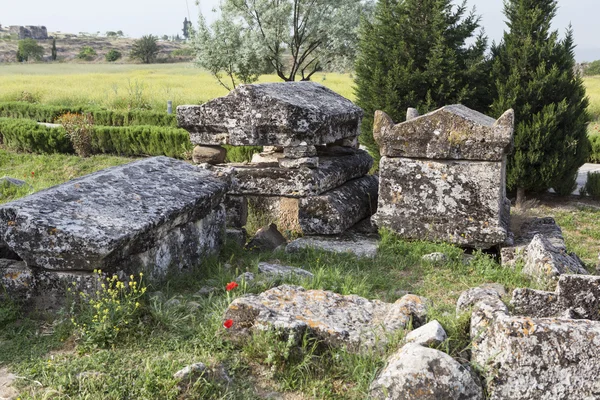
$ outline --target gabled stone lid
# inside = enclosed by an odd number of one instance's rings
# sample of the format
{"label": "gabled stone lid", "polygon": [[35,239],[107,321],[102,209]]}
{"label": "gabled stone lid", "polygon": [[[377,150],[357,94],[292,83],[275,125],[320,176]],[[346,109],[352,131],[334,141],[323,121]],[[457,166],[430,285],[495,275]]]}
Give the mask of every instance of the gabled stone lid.
{"label": "gabled stone lid", "polygon": [[514,113],[512,109],[507,111],[497,120],[462,105],[449,105],[422,116],[417,117],[396,125],[388,115],[381,111],[376,111],[375,115],[373,136],[380,147],[381,156],[396,157],[436,159],[498,161],[511,151],[514,126]]}
{"label": "gabled stone lid", "polygon": [[203,105],[179,106],[176,111],[179,126],[189,131],[192,143],[199,145],[213,145],[228,144],[236,146],[258,145],[267,146],[276,145],[280,146],[323,145],[342,139],[358,136],[363,111],[349,100],[317,83],[309,82],[285,82],[281,83],[254,84],[240,86],[224,97],[215,99]]}

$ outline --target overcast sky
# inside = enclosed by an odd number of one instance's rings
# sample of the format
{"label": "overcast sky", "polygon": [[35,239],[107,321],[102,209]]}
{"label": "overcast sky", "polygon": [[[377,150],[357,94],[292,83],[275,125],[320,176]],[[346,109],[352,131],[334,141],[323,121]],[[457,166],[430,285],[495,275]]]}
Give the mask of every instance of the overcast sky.
{"label": "overcast sky", "polygon": [[[181,34],[184,18],[189,16],[195,24],[200,8],[210,22],[212,15],[211,10],[218,5],[219,0],[202,0],[199,8],[194,0],[18,0],[0,0],[0,25],[45,25],[49,31],[59,31],[67,33],[116,31],[121,30],[130,37],[139,37],[144,34],[167,35]],[[600,14],[600,0],[558,0],[559,8],[557,17],[553,24],[562,34],[569,23],[573,25],[575,32],[576,50],[578,61],[600,59],[600,24],[597,19]],[[491,40],[499,41],[505,28],[502,10],[502,0],[467,0],[470,7],[475,6],[478,14],[482,15],[482,24]]]}

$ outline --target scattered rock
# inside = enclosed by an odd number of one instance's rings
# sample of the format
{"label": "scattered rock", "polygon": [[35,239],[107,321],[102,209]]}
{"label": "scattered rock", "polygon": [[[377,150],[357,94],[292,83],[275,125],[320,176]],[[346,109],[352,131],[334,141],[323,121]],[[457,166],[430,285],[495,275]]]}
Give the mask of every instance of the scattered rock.
{"label": "scattered rock", "polygon": [[0,186],[3,187],[20,187],[27,186],[32,189],[31,185],[24,181],[9,177],[5,176],[1,178],[0,179]]}
{"label": "scattered rock", "polygon": [[245,272],[239,276],[235,279],[235,281],[240,283],[243,282],[250,282],[255,280],[255,275],[251,272]]}
{"label": "scattered rock", "polygon": [[11,373],[5,368],[0,368],[0,399],[13,400],[17,398],[18,392],[11,386],[17,378],[17,376]]}
{"label": "scattered rock", "polygon": [[267,227],[264,227],[258,230],[254,237],[250,241],[247,245],[248,249],[264,251],[272,251],[283,244],[287,244],[287,240],[283,236],[278,230],[276,224],[271,224]]}
{"label": "scattered rock", "polygon": [[231,319],[235,322],[228,332],[234,336],[244,336],[248,331],[274,329],[280,330],[300,341],[305,331],[331,346],[347,346],[349,350],[355,352],[385,345],[387,341],[387,334],[404,329],[411,319],[416,327],[426,319],[426,299],[412,295],[407,295],[392,304],[375,300],[371,301],[355,295],[344,296],[332,292],[319,290],[307,290],[299,286],[283,285],[257,295],[248,295],[234,300],[227,309],[224,319]]}
{"label": "scattered rock", "polygon": [[214,145],[227,144],[235,146],[283,146],[320,145],[334,142],[340,139],[358,136],[363,111],[348,100],[336,93],[314,82],[288,82],[284,83],[253,84],[240,86],[224,97],[218,98],[198,106],[177,106],[177,117],[179,126],[189,131],[192,143],[202,145]]}
{"label": "scattered rock", "polygon": [[447,339],[447,335],[445,331],[441,325],[437,320],[434,320],[412,331],[407,334],[405,339],[407,343],[413,343],[428,347],[428,346],[441,344],[443,342]]}
{"label": "scattered rock", "polygon": [[231,228],[227,228],[226,231],[226,239],[231,242],[235,243],[242,247],[246,244],[247,235],[247,231],[243,228],[239,229]]}
{"label": "scattered rock", "polygon": [[363,235],[354,234],[352,235],[346,235],[342,237],[326,237],[316,236],[299,238],[289,243],[286,248],[286,252],[291,253],[297,252],[306,249],[313,249],[337,253],[351,253],[358,257],[375,258],[378,250],[379,243],[377,239],[367,237]]}
{"label": "scattered rock", "polygon": [[178,371],[172,377],[180,381],[184,381],[189,382],[196,379],[200,377],[207,372],[207,366],[203,363],[194,363],[196,364],[189,365]]}
{"label": "scattered rock", "polygon": [[405,345],[387,361],[387,365],[378,375],[371,385],[369,393],[375,400],[440,400],[444,399],[477,400],[483,400],[484,398],[482,390],[478,382],[467,368],[442,351],[429,348],[416,344],[410,343]]}
{"label": "scattered rock", "polygon": [[303,269],[274,263],[260,262],[258,265],[258,269],[259,273],[267,276],[276,277],[283,277],[294,276],[311,278],[311,280],[314,276],[312,273]]}
{"label": "scattered rock", "polygon": [[202,297],[206,297],[210,295],[215,292],[216,292],[217,289],[215,287],[203,286],[201,289],[196,292],[195,296]]}
{"label": "scattered rock", "polygon": [[461,293],[457,302],[456,311],[457,314],[467,311],[478,303],[484,301],[489,300],[496,301],[496,300],[501,302],[501,298],[498,292],[494,289],[490,288],[485,288],[478,287],[474,288],[471,288]]}
{"label": "scattered rock", "polygon": [[491,289],[496,291],[500,297],[503,297],[507,295],[506,289],[504,285],[497,283],[487,283],[480,285],[480,288],[485,289]]}
{"label": "scattered rock", "polygon": [[181,305],[181,301],[177,298],[171,298],[165,302],[165,306],[168,307],[178,307]]}
{"label": "scattered rock", "polygon": [[227,151],[225,148],[218,146],[196,146],[193,150],[192,158],[194,163],[199,164],[207,163],[213,165],[220,164],[224,163],[227,155]]}
{"label": "scattered rock", "polygon": [[450,260],[449,259],[447,255],[443,253],[439,252],[433,252],[435,253],[427,254],[422,256],[422,260],[426,262],[438,265],[446,263]]}
{"label": "scattered rock", "polygon": [[524,258],[525,262],[523,273],[524,273],[542,280],[554,279],[561,275],[566,273],[585,274],[587,273],[579,258],[566,253],[565,249],[555,247],[550,241],[540,234],[536,234],[526,249]]}

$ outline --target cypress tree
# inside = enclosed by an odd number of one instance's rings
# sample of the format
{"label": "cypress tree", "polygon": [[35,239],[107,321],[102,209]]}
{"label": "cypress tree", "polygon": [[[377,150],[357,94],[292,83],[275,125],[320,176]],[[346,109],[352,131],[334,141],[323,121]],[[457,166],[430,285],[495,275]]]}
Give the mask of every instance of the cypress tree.
{"label": "cypress tree", "polygon": [[56,62],[57,56],[56,39],[54,38],[52,43],[51,54],[51,59]]}
{"label": "cypress tree", "polygon": [[587,109],[588,102],[581,77],[575,71],[573,32],[569,26],[564,39],[559,40],[557,31],[551,31],[551,23],[556,14],[557,4],[556,0],[507,0],[504,9],[509,30],[504,35],[499,45],[492,47],[492,71],[494,99],[491,109],[493,114],[499,115],[509,108],[515,109],[515,150],[508,160],[507,183],[509,189],[517,190],[517,204],[522,204],[526,191],[541,192],[553,187],[566,194],[571,191],[578,168],[584,163],[589,153],[590,144],[587,135],[587,124],[590,119]]}
{"label": "cypress tree", "polygon": [[465,42],[474,37],[479,25],[479,18],[473,12],[466,14],[466,1],[456,7],[451,0],[377,0],[373,21],[362,20],[355,79],[357,104],[366,111],[362,126],[361,143],[368,147],[372,155],[378,158],[378,148],[372,137],[373,118],[375,110],[383,110],[397,122],[405,121],[407,107],[416,107],[421,114],[448,104],[461,103],[478,110],[485,111],[491,102],[486,77],[490,75],[484,54],[488,41],[481,32],[469,46]]}

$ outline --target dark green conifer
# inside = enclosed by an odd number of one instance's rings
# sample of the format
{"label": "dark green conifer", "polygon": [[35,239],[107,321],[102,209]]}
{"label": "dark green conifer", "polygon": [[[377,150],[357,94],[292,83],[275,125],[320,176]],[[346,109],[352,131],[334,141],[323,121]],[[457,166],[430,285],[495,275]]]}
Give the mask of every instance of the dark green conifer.
{"label": "dark green conifer", "polygon": [[557,4],[556,0],[509,0],[504,3],[508,29],[499,45],[492,47],[492,58],[493,96],[492,113],[497,116],[509,108],[515,109],[515,149],[508,162],[507,181],[508,187],[517,191],[517,203],[521,205],[526,191],[541,192],[553,187],[562,195],[572,191],[577,170],[586,161],[590,146],[587,136],[587,124],[590,119],[587,110],[588,101],[581,77],[574,72],[574,45],[572,28],[568,28],[565,38],[560,41],[557,31],[551,31],[551,23],[556,14]]}

